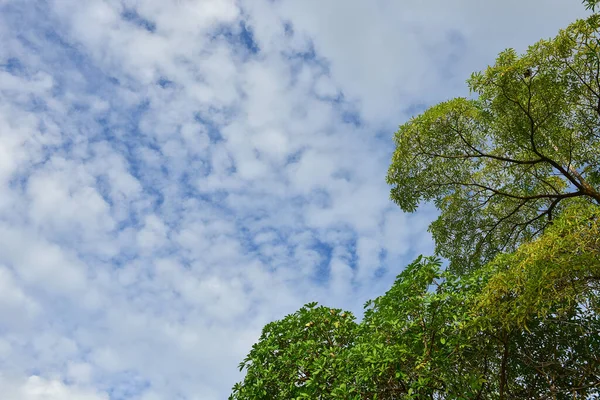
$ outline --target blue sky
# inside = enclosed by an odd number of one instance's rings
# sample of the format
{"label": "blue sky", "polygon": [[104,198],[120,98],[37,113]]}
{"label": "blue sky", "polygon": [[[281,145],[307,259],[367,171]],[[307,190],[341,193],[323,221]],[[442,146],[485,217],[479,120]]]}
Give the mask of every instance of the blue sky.
{"label": "blue sky", "polygon": [[391,138],[398,125],[433,103],[467,93],[464,81],[473,71],[485,68],[505,46],[521,50],[541,37],[549,37],[585,11],[575,0],[481,2],[477,0],[446,1],[188,0],[0,0],[0,335],[0,393],[9,400],[224,399],[240,376],[236,366],[257,339],[263,325],[314,301],[360,313],[363,302],[383,293],[406,264],[420,253],[431,254],[432,242],[426,230],[436,211],[426,206],[413,215],[404,214],[389,201],[385,176],[393,145]]}

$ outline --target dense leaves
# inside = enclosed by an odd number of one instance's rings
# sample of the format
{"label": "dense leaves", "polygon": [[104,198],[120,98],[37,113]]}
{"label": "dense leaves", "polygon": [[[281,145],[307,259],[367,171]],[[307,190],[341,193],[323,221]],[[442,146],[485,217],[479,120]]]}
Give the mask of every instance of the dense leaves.
{"label": "dense leaves", "polygon": [[471,399],[482,392],[487,361],[478,354],[477,347],[485,348],[488,341],[483,337],[471,337],[469,326],[473,321],[469,311],[473,290],[481,284],[478,279],[457,280],[455,276],[441,271],[439,260],[429,257],[419,257],[400,274],[392,288],[384,295],[367,304],[364,320],[361,325],[361,335],[353,352],[357,369],[357,375],[372,383],[368,390],[361,390],[362,398],[390,399],[405,398],[459,398],[464,395]]}
{"label": "dense leaves", "polygon": [[297,312],[279,321],[268,324],[264,328],[258,344],[254,345],[248,357],[240,364],[240,368],[247,370],[244,382],[235,386],[231,399],[292,399],[347,398],[343,395],[336,395],[348,375],[347,351],[354,341],[357,326],[351,313],[324,307],[317,307],[315,302],[306,305]]}
{"label": "dense leaves", "polygon": [[484,288],[476,297],[475,311],[480,315],[479,320],[483,331],[501,326],[510,342],[509,369],[512,375],[508,381],[512,394],[524,398],[551,398],[556,399],[589,398],[600,393],[600,207],[580,202],[566,209],[563,215],[536,241],[522,245],[515,253],[500,255],[486,267],[494,273]]}
{"label": "dense leaves", "polygon": [[500,54],[495,64],[482,73],[475,73],[468,82],[471,90],[478,95],[475,99],[457,98],[435,106],[401,126],[396,135],[396,150],[386,179],[392,185],[391,198],[405,211],[413,212],[421,201],[433,201],[442,214],[430,227],[439,254],[451,260],[451,268],[461,272],[479,266],[503,251],[513,251],[522,243],[537,236],[564,207],[566,201],[579,196],[600,205],[600,132],[598,124],[600,111],[600,16],[594,15],[588,19],[575,22],[554,39],[539,41],[520,57],[511,48]]}
{"label": "dense leaves", "polygon": [[[563,309],[568,310],[575,304],[582,304],[598,295],[600,288],[600,207],[580,202],[573,205],[537,240],[523,245],[514,253],[500,255],[486,267],[496,272],[478,298],[479,304],[487,316],[502,323],[509,328],[522,325],[533,315],[545,317]],[[598,307],[590,304],[587,308]]]}

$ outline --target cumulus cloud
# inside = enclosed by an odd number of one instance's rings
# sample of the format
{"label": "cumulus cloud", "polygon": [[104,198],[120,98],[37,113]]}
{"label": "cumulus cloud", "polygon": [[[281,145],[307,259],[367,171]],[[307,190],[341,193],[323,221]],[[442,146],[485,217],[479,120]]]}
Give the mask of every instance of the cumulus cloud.
{"label": "cumulus cloud", "polygon": [[396,274],[417,254],[433,252],[426,228],[436,213],[429,205],[412,215],[403,214],[389,200],[384,178],[393,146],[390,138],[397,125],[431,103],[466,93],[463,83],[472,70],[484,68],[507,45],[523,50],[528,43],[550,35],[583,12],[570,0],[488,3],[467,0],[456,2],[359,2],[192,0],[91,0],[7,1],[0,1],[0,197],[0,372],[0,391],[11,399],[223,399],[240,376],[236,367],[266,324],[314,300],[360,313],[363,302],[386,291]]}
{"label": "cumulus cloud", "polygon": [[0,391],[4,399],[9,400],[109,400],[107,393],[100,393],[92,389],[84,389],[67,385],[58,380],[47,380],[34,375],[25,380],[13,380],[0,375]]}

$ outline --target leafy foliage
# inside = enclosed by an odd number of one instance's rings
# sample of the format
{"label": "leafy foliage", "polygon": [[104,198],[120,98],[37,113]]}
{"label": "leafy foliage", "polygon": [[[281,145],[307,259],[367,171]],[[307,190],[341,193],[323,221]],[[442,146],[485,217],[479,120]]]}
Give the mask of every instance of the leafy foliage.
{"label": "leafy foliage", "polygon": [[595,10],[597,6],[599,2],[600,4],[600,0],[584,0],[583,3],[585,5],[586,9],[590,10],[595,11]]}
{"label": "leafy foliage", "polygon": [[[600,288],[600,207],[579,202],[568,208],[562,216],[538,240],[522,245],[515,253],[498,255],[486,268],[497,271],[478,298],[479,306],[490,319],[499,321],[509,328],[517,326],[525,326],[527,320],[533,315],[545,317],[553,313],[560,313],[569,309],[575,304],[581,304],[597,295]],[[587,308],[599,307],[591,304]]]}
{"label": "leafy foliage", "polygon": [[510,48],[499,55],[494,66],[481,73],[475,73],[468,82],[470,89],[478,95],[476,99],[457,98],[435,106],[401,126],[395,137],[396,148],[386,181],[392,185],[391,197],[404,211],[413,212],[421,201],[433,201],[442,214],[430,227],[437,245],[437,252],[451,261],[451,268],[460,272],[480,266],[502,251],[514,251],[520,244],[537,236],[564,207],[565,201],[579,196],[600,204],[600,133],[597,122],[600,115],[600,16],[594,15],[587,19],[575,22],[552,40],[541,40],[520,57]]}
{"label": "leafy foliage", "polygon": [[367,302],[363,321],[357,325],[350,313],[309,304],[293,314],[265,326],[260,339],[240,367],[247,370],[245,380],[235,386],[231,399],[423,399],[592,398],[600,394],[600,208],[583,201],[572,204],[536,241],[522,245],[515,253],[499,255],[484,267],[465,276],[441,269],[440,260],[434,257],[419,257],[400,274],[390,290],[382,296]]}
{"label": "leafy foliage", "polygon": [[231,399],[250,399],[254,400],[265,399],[317,399],[330,394],[335,398],[346,399],[343,395],[335,395],[341,391],[338,387],[344,383],[339,378],[348,376],[340,374],[351,366],[346,361],[346,352],[353,343],[357,326],[351,313],[325,307],[316,307],[317,303],[310,303],[280,321],[270,323],[265,326],[258,343],[254,345],[250,353],[240,365],[240,369],[246,368],[247,372],[243,384],[235,385]]}
{"label": "leafy foliage", "polygon": [[361,389],[362,398],[394,399],[401,398],[412,399],[444,397],[448,398],[475,397],[483,391],[486,359],[481,358],[475,348],[486,346],[486,340],[483,336],[473,337],[468,325],[473,321],[468,309],[474,291],[481,283],[478,279],[458,280],[455,276],[441,271],[439,259],[431,257],[419,257],[400,274],[392,288],[384,295],[367,304],[360,337],[351,353],[358,368],[357,375],[363,376],[365,382],[372,382],[368,390]]}
{"label": "leafy foliage", "polygon": [[486,267],[495,272],[475,300],[475,310],[480,315],[479,322],[484,330],[501,326],[510,342],[509,368],[513,376],[507,381],[513,396],[525,398],[552,398],[556,399],[589,398],[600,393],[600,273],[600,207],[580,202],[565,210],[564,214],[536,241],[522,245],[515,253],[500,255]]}

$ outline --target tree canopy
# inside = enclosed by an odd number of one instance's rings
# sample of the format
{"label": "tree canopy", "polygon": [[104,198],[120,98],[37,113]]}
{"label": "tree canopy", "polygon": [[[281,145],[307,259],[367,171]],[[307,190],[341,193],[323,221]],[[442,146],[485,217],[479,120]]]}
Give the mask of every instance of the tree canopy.
{"label": "tree canopy", "polygon": [[[248,356],[240,365],[240,369],[246,368],[247,372],[243,383],[234,385],[232,399],[264,400],[305,398],[312,399],[327,398],[332,394],[345,392],[343,385],[348,376],[348,368],[346,352],[355,339],[357,326],[351,313],[325,307],[316,307],[318,303],[309,303],[295,313],[287,316],[281,320],[268,324],[264,327],[258,344],[254,345]],[[342,376],[341,371],[347,371]]]}
{"label": "tree canopy", "polygon": [[519,398],[552,399],[594,398],[600,394],[600,207],[580,202],[569,207],[543,235],[513,253],[500,255],[483,268],[463,276],[442,270],[440,260],[434,257],[419,257],[402,272],[388,292],[365,305],[365,318],[358,324],[350,313],[309,303],[297,312],[265,326],[262,335],[239,368],[247,370],[245,379],[234,386],[230,400],[291,399],[505,399]]}
{"label": "tree canopy", "polygon": [[476,94],[474,99],[456,98],[433,107],[401,126],[395,137],[396,147],[386,180],[392,185],[391,197],[404,211],[413,212],[421,201],[433,201],[442,214],[429,228],[436,242],[438,254],[450,260],[451,267],[459,271],[474,268],[490,260],[499,252],[515,250],[520,244],[539,235],[572,197],[581,197],[600,204],[600,133],[598,122],[600,115],[600,17],[595,14],[585,20],[576,21],[551,40],[541,40],[520,57],[512,48],[502,52],[494,65],[479,73],[474,73],[468,82],[470,90]]}

